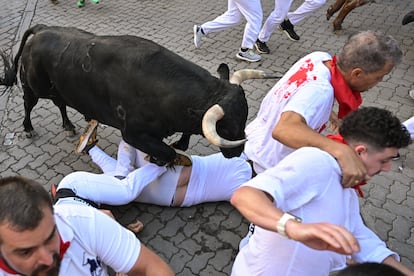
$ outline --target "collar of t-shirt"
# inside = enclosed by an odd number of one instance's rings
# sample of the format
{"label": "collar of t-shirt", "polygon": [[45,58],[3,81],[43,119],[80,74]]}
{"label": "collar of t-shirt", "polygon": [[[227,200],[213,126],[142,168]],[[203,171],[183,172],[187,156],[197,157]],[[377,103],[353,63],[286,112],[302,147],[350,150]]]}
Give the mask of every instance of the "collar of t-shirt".
{"label": "collar of t-shirt", "polygon": [[331,83],[334,89],[334,95],[339,105],[338,118],[342,119],[345,116],[350,112],[357,109],[361,105],[362,101],[361,95],[359,91],[352,91],[348,84],[346,82],[342,75],[339,71],[337,67],[337,60],[336,55],[332,57],[330,69],[331,75]]}
{"label": "collar of t-shirt", "polygon": [[[3,258],[1,256],[0,261],[0,269],[10,274],[18,275],[21,274],[17,272],[7,264]],[[64,258],[63,257],[70,245],[70,241],[64,242],[63,241],[60,235],[59,234],[60,244],[60,259]]]}
{"label": "collar of t-shirt", "polygon": [[[328,134],[327,137],[335,141],[345,144],[347,144],[343,137],[339,134]],[[367,184],[365,180],[363,181],[362,181],[358,184],[351,187],[353,188],[357,191],[358,195],[363,198],[364,196],[362,191],[361,186]]]}

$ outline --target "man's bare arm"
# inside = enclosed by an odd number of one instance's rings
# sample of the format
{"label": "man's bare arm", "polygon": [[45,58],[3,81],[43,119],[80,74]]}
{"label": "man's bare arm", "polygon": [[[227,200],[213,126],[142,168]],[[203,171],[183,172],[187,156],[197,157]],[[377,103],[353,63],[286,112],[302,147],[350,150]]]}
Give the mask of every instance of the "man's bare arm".
{"label": "man's bare arm", "polygon": [[410,270],[409,268],[405,266],[401,263],[395,260],[393,257],[389,256],[385,259],[384,259],[382,263],[389,265],[393,267],[398,270],[404,274],[408,276],[414,276],[414,271]]}
{"label": "man's bare arm", "polygon": [[[292,239],[301,242],[310,247],[317,250],[330,250],[342,254],[352,254],[359,251],[359,244],[353,235],[343,227],[326,223],[315,223],[313,224],[299,223],[289,220],[286,224],[286,234]],[[233,195],[231,199],[231,204],[238,209],[243,216],[254,224],[271,231],[277,232],[277,223],[284,213],[273,204],[272,197],[260,190],[250,187],[245,186],[239,188]]]}
{"label": "man's bare arm", "polygon": [[352,148],[344,144],[332,140],[318,133],[309,127],[302,116],[295,112],[287,111],[282,114],[280,119],[272,133],[272,137],[287,146],[296,149],[301,147],[310,146],[319,148],[331,154],[338,162],[342,171],[342,185],[345,187],[350,187],[364,180],[368,180],[367,172],[365,167],[361,160],[356,154]]}
{"label": "man's bare arm", "polygon": [[133,276],[157,276],[161,275],[166,276],[172,276],[175,274],[170,267],[157,255],[149,249],[143,245],[141,245],[141,249],[140,254],[136,262],[131,270],[126,275]]}

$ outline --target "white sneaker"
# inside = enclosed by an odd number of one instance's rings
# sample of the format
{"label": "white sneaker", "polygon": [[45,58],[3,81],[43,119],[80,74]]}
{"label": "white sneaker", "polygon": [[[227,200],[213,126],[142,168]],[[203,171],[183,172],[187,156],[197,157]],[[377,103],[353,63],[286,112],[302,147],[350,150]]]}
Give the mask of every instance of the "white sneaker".
{"label": "white sneaker", "polygon": [[261,60],[261,56],[253,51],[253,49],[248,49],[248,50],[244,52],[240,49],[236,56],[238,58],[242,60],[248,61],[251,62],[256,62]]}
{"label": "white sneaker", "polygon": [[203,34],[202,34],[201,30],[201,26],[195,25],[193,26],[194,40],[194,44],[196,48],[199,48],[201,43],[201,38]]}
{"label": "white sneaker", "polygon": [[413,100],[414,98],[414,89],[409,91],[409,95]]}

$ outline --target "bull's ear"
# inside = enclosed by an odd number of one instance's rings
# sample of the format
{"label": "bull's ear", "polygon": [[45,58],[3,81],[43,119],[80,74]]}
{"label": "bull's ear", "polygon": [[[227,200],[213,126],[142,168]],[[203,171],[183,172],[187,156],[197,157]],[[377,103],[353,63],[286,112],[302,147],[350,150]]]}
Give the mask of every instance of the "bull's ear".
{"label": "bull's ear", "polygon": [[229,80],[229,68],[227,64],[223,63],[221,63],[218,68],[217,71],[218,75],[219,73],[220,79],[224,79]]}

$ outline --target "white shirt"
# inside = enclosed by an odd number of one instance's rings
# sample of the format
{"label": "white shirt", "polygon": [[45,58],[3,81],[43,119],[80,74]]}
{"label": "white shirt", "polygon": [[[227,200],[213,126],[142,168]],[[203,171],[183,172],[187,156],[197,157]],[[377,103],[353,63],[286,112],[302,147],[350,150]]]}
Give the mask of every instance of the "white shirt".
{"label": "white shirt", "polygon": [[61,262],[60,275],[107,275],[106,265],[112,267],[115,271],[126,273],[132,269],[139,256],[141,248],[140,242],[132,232],[123,227],[118,223],[107,215],[96,209],[82,204],[70,204],[60,200],[54,205],[56,225],[63,241],[70,241],[70,245]]}
{"label": "white shirt", "polygon": [[[107,266],[112,267],[115,271],[126,273],[132,269],[139,256],[141,248],[140,242],[133,233],[102,212],[81,202],[76,203],[70,198],[65,198],[58,201],[54,207],[54,213],[56,225],[63,242],[69,241],[70,245],[63,257],[60,268],[59,275],[70,276],[74,275],[79,276],[95,276],[108,275]],[[0,269],[0,275],[2,276],[17,275],[15,274],[9,274]]]}
{"label": "white shirt", "polygon": [[[351,256],[356,262],[381,262],[387,257],[391,255],[398,259],[398,255],[386,248],[385,243],[378,238],[373,232],[364,225],[360,215],[358,197],[354,189],[350,188],[344,189],[341,185],[341,171],[339,165],[331,155],[316,148],[306,147],[297,150],[281,161],[276,167],[267,170],[243,185],[253,187],[266,192],[274,198],[276,207],[302,218],[303,223],[311,223],[326,222],[347,228],[359,241],[361,251]],[[302,275],[328,275],[330,271],[342,269],[346,266],[346,256],[329,251],[320,251],[312,249],[299,242],[282,237],[278,233],[266,230],[256,225],[254,232],[249,241],[240,251],[236,257],[233,267],[232,276],[275,275],[291,276]]]}
{"label": "white shirt", "polygon": [[316,131],[321,131],[324,126],[328,121],[332,108],[334,100],[333,88],[330,82],[331,76],[329,69],[322,62],[333,59],[328,53],[320,52],[314,52],[304,57],[297,62],[292,67],[275,85],[268,93],[265,97],[262,102],[256,118],[246,127],[245,131],[248,140],[245,145],[245,153],[249,159],[253,161],[255,170],[258,174],[266,169],[273,167],[287,155],[294,150],[280,143],[272,138],[272,132],[274,128],[279,120],[282,113],[288,111],[293,111],[299,114],[305,118],[307,125]]}

